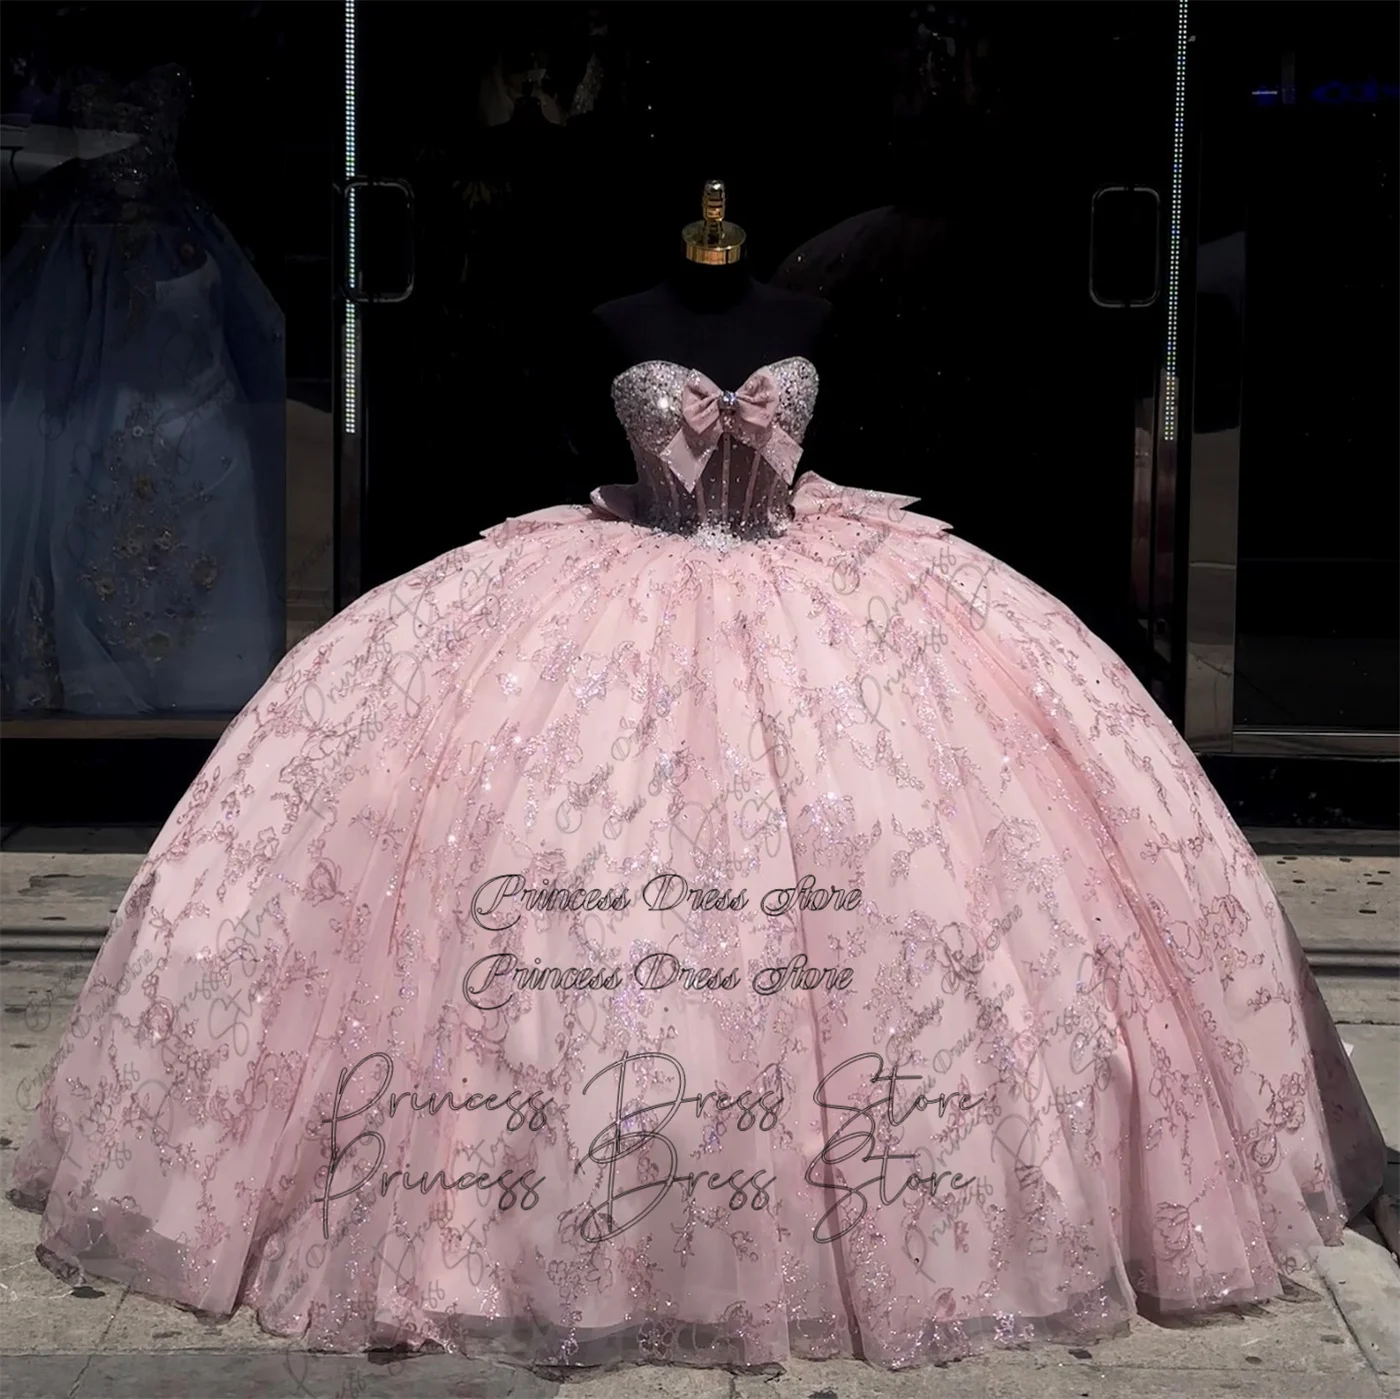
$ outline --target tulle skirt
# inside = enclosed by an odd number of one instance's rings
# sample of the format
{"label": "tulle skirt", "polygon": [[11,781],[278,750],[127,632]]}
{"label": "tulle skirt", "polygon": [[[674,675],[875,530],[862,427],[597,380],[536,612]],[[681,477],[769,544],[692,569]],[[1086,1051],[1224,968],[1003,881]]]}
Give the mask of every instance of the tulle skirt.
{"label": "tulle skirt", "polygon": [[1193,756],[1126,667],[1050,595],[895,497],[841,488],[808,473],[785,535],[747,542],[678,537],[563,506],[522,518],[365,596],[289,655],[228,731],[143,864],[92,973],[13,1174],[18,1199],[43,1208],[47,1260],[215,1314],[255,1306],[265,1327],[323,1349],[434,1344],[539,1364],[598,1364],[621,1357],[724,1365],[854,1355],[891,1368],[944,1360],[995,1345],[1104,1335],[1137,1311],[1188,1312],[1266,1299],[1379,1188],[1384,1153],[1374,1119],[1264,872]]}

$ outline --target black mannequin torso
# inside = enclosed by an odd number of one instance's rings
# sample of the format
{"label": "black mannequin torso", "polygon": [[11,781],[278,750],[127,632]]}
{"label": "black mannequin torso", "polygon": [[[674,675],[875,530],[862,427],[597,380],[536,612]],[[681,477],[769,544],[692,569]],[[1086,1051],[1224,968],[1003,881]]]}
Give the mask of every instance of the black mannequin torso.
{"label": "black mannequin torso", "polygon": [[[574,446],[579,458],[617,466],[630,458],[630,448],[612,410],[611,385],[619,374],[639,363],[660,359],[702,372],[723,390],[739,389],[754,371],[791,356],[809,358],[822,376],[831,357],[831,305],[819,297],[776,288],[754,281],[745,262],[726,267],[711,267],[684,262],[666,282],[647,291],[606,303],[593,310],[582,355],[583,372],[575,382],[579,395],[572,410]],[[819,409],[807,434],[804,464],[824,418]],[[604,475],[587,482],[591,486],[618,476]]]}
{"label": "black mannequin torso", "polygon": [[609,380],[633,365],[650,360],[667,360],[704,373],[723,389],[738,389],[755,370],[791,356],[803,356],[817,363],[832,307],[818,297],[774,288],[754,281],[745,262],[719,268],[684,262],[673,277],[654,289],[601,305],[592,312]]}

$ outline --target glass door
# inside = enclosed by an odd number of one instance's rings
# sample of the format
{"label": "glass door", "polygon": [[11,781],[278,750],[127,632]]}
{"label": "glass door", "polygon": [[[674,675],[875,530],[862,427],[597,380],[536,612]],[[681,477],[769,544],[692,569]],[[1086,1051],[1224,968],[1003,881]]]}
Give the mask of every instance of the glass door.
{"label": "glass door", "polygon": [[[1189,545],[1187,735],[1201,751],[1239,755],[1374,758],[1400,755],[1400,485],[1394,400],[1400,361],[1396,268],[1400,172],[1400,16],[1394,6],[1345,3],[1263,7],[1225,4],[1199,7],[1202,173],[1197,288],[1197,355]],[[1394,769],[1373,784],[1394,811]]]}
{"label": "glass door", "polygon": [[6,821],[159,820],[227,723],[259,687],[288,647],[331,615],[333,600],[333,351],[335,206],[329,160],[339,144],[339,11],[334,7],[234,3],[212,6],[26,3],[7,7],[3,39],[3,336],[0,630]]}
{"label": "glass door", "polygon": [[629,476],[623,441],[588,431],[608,388],[593,381],[581,339],[590,306],[652,286],[670,270],[706,179],[724,179],[758,277],[819,293],[835,304],[841,343],[823,373],[821,448],[805,464],[838,482],[917,494],[924,508],[1062,597],[1167,697],[1168,676],[1153,639],[1163,610],[1158,539],[1174,477],[1180,101],[1186,38],[1178,6],[756,6],[720,13],[714,6],[367,3],[348,7],[354,74],[353,346],[347,350],[362,522],[359,587],[369,587],[472,538],[496,520],[557,502],[585,502],[591,486]]}

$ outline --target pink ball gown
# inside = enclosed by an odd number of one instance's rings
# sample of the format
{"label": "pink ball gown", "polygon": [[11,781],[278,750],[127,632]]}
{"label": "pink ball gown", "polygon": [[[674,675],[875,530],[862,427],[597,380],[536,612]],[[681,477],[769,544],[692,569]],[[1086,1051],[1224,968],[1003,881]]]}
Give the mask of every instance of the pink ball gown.
{"label": "pink ball gown", "polygon": [[944,1360],[995,1345],[1101,1335],[1140,1310],[1188,1312],[1268,1298],[1379,1189],[1384,1152],[1375,1122],[1266,875],[1189,750],[1122,663],[1051,596],[899,498],[795,473],[818,382],[809,362],[790,358],[729,392],[671,362],[636,365],[613,388],[639,466],[636,483],[516,519],[363,597],[289,654],[229,730],[148,854],[93,969],[14,1171],[14,1198],[43,1208],[41,1257],[209,1313],[255,1307],[265,1327],[323,1349],[434,1345],[532,1363],[595,1364],[621,1357],[725,1365],[853,1355],[890,1368]]}

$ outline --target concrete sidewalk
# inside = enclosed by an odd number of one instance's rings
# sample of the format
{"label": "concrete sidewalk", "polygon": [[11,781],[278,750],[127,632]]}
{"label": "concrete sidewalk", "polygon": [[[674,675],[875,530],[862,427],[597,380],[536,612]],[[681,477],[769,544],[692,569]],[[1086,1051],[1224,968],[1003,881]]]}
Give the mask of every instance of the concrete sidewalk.
{"label": "concrete sidewalk", "polygon": [[[1308,1399],[1400,1394],[1400,1267],[1369,1224],[1348,1233],[1344,1247],[1320,1252],[1309,1285],[1286,1300],[1172,1328],[1140,1322],[1124,1337],[1096,1345],[1011,1351],[939,1368],[891,1374],[848,1362],[799,1362],[755,1374],[649,1367],[570,1377],[539,1375],[455,1356],[383,1357],[312,1355],[262,1333],[245,1313],[220,1326],[105,1284],[67,1287],[34,1261],[38,1219],[0,1202],[0,1395],[29,1399],[340,1399],[411,1396],[415,1399],[569,1399],[906,1399],[1034,1396],[1038,1399],[1106,1399],[1117,1395]],[[93,833],[90,839],[17,832],[0,849],[0,974],[3,978],[3,1091],[0,1101],[0,1185],[6,1184],[16,1144],[27,1126],[39,1073],[53,1052],[89,966],[81,946],[95,947],[144,849],[140,837]],[[1400,849],[1385,839],[1343,855],[1317,853],[1306,840],[1276,834],[1256,841],[1264,860],[1304,942],[1392,1149],[1389,1188],[1393,1195],[1400,1128]],[[23,950],[46,938],[57,951],[47,956]]]}

